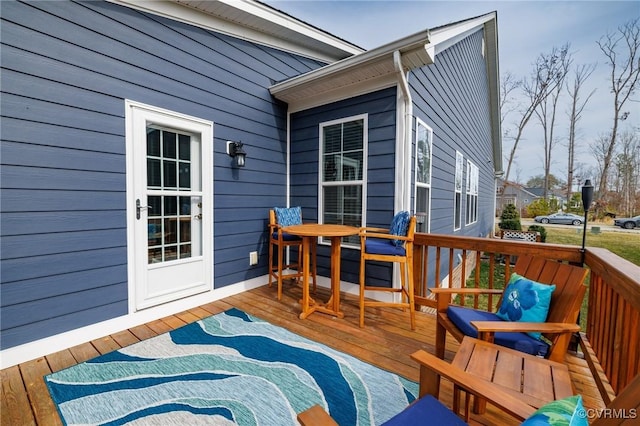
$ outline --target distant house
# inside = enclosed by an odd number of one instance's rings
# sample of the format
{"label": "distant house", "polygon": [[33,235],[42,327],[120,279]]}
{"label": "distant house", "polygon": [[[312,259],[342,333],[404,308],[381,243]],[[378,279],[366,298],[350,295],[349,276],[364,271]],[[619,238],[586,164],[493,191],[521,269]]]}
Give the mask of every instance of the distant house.
{"label": "distant house", "polygon": [[[304,220],[357,225],[388,226],[395,212],[406,209],[420,217],[420,232],[483,236],[493,231],[496,180],[502,168],[496,13],[492,13],[424,31],[367,51],[259,2],[191,1],[157,2],[112,1],[2,2],[1,51],[2,105],[1,256],[1,368],[266,284],[268,243],[266,228],[269,207],[302,205]],[[356,240],[344,241],[341,290],[356,292],[359,252]],[[241,142],[247,155],[245,167],[237,167],[228,152],[229,142]],[[328,247],[321,243],[319,251],[320,274],[328,276]],[[375,270],[377,277],[390,278],[392,269]],[[248,265],[251,252],[258,252],[258,264]]]}
{"label": "distant house", "polygon": [[526,217],[527,215],[526,209],[532,202],[540,197],[528,188],[514,182],[506,182],[499,178],[496,194],[496,204],[497,208],[496,212],[496,216],[499,216],[502,212],[505,206],[509,204],[515,205],[522,217]]}

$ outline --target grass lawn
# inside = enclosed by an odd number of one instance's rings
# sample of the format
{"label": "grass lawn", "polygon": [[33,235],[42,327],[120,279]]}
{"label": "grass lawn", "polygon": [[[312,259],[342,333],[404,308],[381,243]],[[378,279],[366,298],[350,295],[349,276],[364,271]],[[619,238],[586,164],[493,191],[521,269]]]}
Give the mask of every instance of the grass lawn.
{"label": "grass lawn", "polygon": [[[599,234],[593,234],[587,231],[586,240],[586,246],[604,248],[633,263],[640,266],[640,231],[630,232],[603,232]],[[582,246],[582,228],[578,229],[551,228],[547,227],[547,243],[574,245]]]}

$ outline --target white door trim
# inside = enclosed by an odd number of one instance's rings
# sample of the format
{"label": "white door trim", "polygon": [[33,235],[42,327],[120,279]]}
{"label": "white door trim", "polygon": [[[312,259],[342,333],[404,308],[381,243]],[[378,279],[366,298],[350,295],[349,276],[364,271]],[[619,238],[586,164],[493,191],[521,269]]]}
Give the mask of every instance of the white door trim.
{"label": "white door trim", "polygon": [[136,167],[135,162],[136,157],[134,139],[136,115],[143,114],[148,122],[191,132],[195,129],[201,136],[202,149],[203,153],[201,160],[202,176],[202,193],[207,195],[208,203],[203,197],[202,219],[202,230],[203,240],[202,253],[205,260],[205,275],[207,279],[208,292],[213,292],[213,160],[213,122],[130,100],[125,100],[126,185],[127,229],[128,293],[128,303],[129,313],[137,311],[136,294],[137,285],[136,270],[136,237],[135,233],[136,211],[136,199],[135,188],[141,182],[146,183],[146,175],[140,167]]}

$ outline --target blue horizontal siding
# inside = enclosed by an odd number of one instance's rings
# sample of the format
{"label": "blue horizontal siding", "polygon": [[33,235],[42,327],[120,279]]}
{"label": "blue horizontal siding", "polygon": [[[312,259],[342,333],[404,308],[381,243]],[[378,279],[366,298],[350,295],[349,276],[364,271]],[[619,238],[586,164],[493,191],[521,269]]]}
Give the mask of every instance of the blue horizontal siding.
{"label": "blue horizontal siding", "polygon": [[[291,125],[291,204],[303,206],[303,216],[314,220],[318,218],[317,205],[318,201],[319,123],[368,113],[368,163],[367,226],[388,226],[393,215],[396,119],[396,88],[394,87],[292,114]],[[360,254],[358,250],[342,249],[341,279],[350,282],[359,282],[359,258]],[[377,266],[367,267],[368,280],[371,284],[388,286],[391,273],[389,266]],[[318,252],[319,274],[329,276],[329,248],[320,246]]]}
{"label": "blue horizontal siding", "polygon": [[[455,158],[456,149],[464,155],[463,213],[462,228],[455,234],[476,236],[485,235],[493,229],[493,210],[489,201],[494,199],[493,188],[494,179],[492,166],[487,160],[493,158],[491,136],[491,124],[489,110],[489,94],[485,60],[481,53],[483,32],[478,31],[439,54],[435,64],[414,71],[410,79],[414,104],[414,114],[433,129],[433,155],[431,232],[448,234],[453,233],[453,221]],[[479,169],[480,176],[479,187],[479,209],[478,222],[468,226],[464,225],[466,178],[466,160],[471,160]]]}
{"label": "blue horizontal siding", "polygon": [[[286,203],[286,106],[272,97],[267,88],[274,83],[324,65],[313,60],[107,2],[60,2],[3,2],[0,30],[2,95],[0,101],[3,151],[1,191],[2,281],[0,285],[2,314],[2,349],[128,313],[124,99],[130,99],[214,122],[214,280],[216,288],[267,274],[266,222],[269,208]],[[226,150],[226,140],[242,140],[248,155],[247,166],[241,170],[234,168]],[[247,269],[248,252],[259,251],[260,265]]]}
{"label": "blue horizontal siding", "polygon": [[[474,236],[486,235],[493,230],[494,218],[493,203],[494,197],[494,178],[492,165],[487,160],[493,157],[491,124],[489,108],[489,93],[485,60],[481,53],[483,32],[478,31],[438,54],[435,64],[413,71],[410,81],[414,106],[414,114],[433,129],[433,148],[430,228],[432,233],[452,234]],[[471,160],[479,169],[479,195],[478,222],[465,226],[466,200],[466,160]],[[464,155],[461,229],[454,232],[454,186],[456,149]],[[449,270],[445,264],[438,279],[443,279]],[[434,265],[429,265],[430,275],[435,271]],[[428,283],[435,282],[435,277],[429,276]]]}

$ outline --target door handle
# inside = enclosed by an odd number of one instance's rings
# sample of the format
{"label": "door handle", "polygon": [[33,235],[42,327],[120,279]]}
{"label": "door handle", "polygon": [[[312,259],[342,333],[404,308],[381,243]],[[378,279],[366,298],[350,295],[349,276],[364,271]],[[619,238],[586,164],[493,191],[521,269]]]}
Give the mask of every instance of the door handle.
{"label": "door handle", "polygon": [[139,198],[136,201],[136,219],[140,220],[140,216],[141,210],[145,209],[152,210],[152,207],[150,206],[142,206]]}

